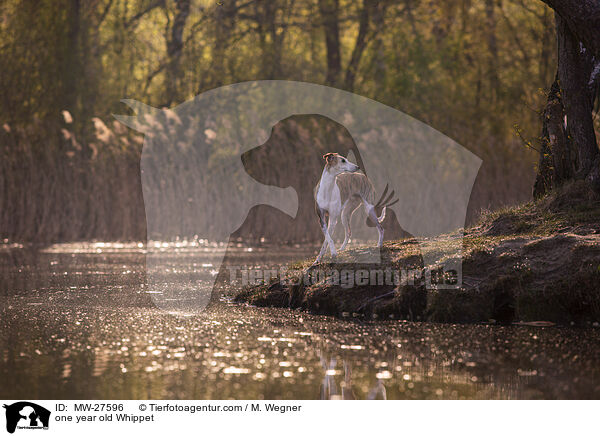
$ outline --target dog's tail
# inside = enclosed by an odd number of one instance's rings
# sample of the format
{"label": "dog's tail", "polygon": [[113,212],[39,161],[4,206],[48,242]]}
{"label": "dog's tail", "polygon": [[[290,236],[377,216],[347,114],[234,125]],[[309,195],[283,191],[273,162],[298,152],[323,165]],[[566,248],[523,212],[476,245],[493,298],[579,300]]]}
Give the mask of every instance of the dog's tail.
{"label": "dog's tail", "polygon": [[[375,212],[382,210],[377,220],[381,224],[384,220],[386,215],[386,211],[387,207],[391,206],[397,203],[399,199],[392,200],[395,194],[395,191],[393,191],[386,197],[389,187],[386,183],[386,186],[380,198],[374,207],[375,207]],[[376,224],[367,216],[366,225],[373,228]]]}

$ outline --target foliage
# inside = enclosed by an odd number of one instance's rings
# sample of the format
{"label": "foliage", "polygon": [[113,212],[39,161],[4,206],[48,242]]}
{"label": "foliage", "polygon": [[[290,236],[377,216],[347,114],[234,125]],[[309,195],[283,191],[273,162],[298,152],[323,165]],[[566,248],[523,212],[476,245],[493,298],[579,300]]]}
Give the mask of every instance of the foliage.
{"label": "foliage", "polygon": [[[14,161],[21,146],[29,148],[34,157],[28,171],[39,173],[45,159],[54,160],[51,171],[67,172],[66,150],[60,129],[67,127],[86,151],[78,154],[77,171],[97,173],[90,149],[96,144],[97,120],[111,127],[111,114],[127,111],[118,101],[130,97],[158,107],[173,106],[215,87],[247,80],[282,79],[328,84],[361,94],[403,111],[427,123],[456,140],[485,160],[471,200],[469,218],[472,222],[481,209],[522,202],[530,198],[536,153],[523,145],[521,137],[531,141],[540,134],[539,113],[545,98],[543,89],[551,83],[555,70],[554,13],[541,3],[518,0],[452,0],[436,2],[421,0],[365,0],[357,2],[346,0],[89,0],[7,0],[0,5],[0,90],[0,125],[4,125],[2,151]],[[129,141],[118,141],[109,158],[105,148],[96,149],[100,159],[128,162],[129,156],[139,156],[139,144],[128,133]],[[5,169],[0,176],[6,186],[40,192],[44,185],[16,186]],[[2,234],[13,236],[20,234],[6,221],[1,221]],[[65,110],[72,114],[73,123],[65,127],[61,113]],[[3,209],[10,205],[7,195],[2,193]],[[91,189],[79,194],[91,198]],[[48,207],[66,207],[53,201]],[[39,211],[36,220],[48,213]]]}

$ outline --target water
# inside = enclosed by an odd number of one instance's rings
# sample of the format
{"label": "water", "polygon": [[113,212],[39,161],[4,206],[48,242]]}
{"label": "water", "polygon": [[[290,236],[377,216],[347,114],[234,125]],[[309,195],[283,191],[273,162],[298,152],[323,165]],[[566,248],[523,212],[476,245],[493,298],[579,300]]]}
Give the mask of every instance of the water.
{"label": "water", "polygon": [[[192,316],[171,315],[155,308],[144,286],[145,248],[132,244],[73,244],[39,248],[3,245],[0,249],[0,392],[1,398],[56,399],[273,399],[364,398],[393,399],[507,399],[600,398],[600,328],[466,326],[392,321],[380,322],[345,321],[293,311],[236,306],[225,299],[201,314]],[[223,248],[206,246],[174,257],[208,279],[216,274],[214,263]],[[283,250],[265,261],[275,266],[305,255],[297,250]]]}

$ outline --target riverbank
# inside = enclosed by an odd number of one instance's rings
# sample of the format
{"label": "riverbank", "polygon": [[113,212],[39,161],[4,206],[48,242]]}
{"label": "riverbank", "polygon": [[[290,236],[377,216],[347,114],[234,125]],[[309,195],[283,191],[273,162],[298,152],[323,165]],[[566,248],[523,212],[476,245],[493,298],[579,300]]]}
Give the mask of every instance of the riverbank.
{"label": "riverbank", "polygon": [[[287,283],[275,282],[245,288],[237,294],[234,301],[264,307],[284,307],[340,317],[357,317],[369,319],[401,319],[455,323],[497,323],[532,322],[584,325],[596,325],[600,320],[600,199],[582,183],[574,183],[535,202],[486,214],[477,225],[465,230],[463,241],[463,279],[461,288],[454,290],[427,290],[423,280],[416,280],[412,283],[355,286],[350,287],[324,280],[308,285],[302,280],[291,280]],[[425,267],[416,240],[407,239],[385,243],[382,253],[382,263],[377,269],[412,270]],[[347,270],[370,269],[356,261],[364,254],[365,248],[356,248],[340,253],[335,264],[319,265],[320,270]],[[290,266],[292,276],[298,278],[310,271],[311,259]],[[437,237],[435,242],[442,245],[455,235]]]}

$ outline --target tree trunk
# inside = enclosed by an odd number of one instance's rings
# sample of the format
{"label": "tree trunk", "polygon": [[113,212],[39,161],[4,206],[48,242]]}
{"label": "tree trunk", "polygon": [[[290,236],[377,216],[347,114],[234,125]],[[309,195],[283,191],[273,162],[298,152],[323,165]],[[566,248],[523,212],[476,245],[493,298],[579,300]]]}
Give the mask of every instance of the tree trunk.
{"label": "tree trunk", "polygon": [[[596,190],[600,193],[600,154],[594,129],[592,113],[597,92],[597,84],[600,68],[600,1],[582,0],[542,0],[555,9],[558,57],[557,79],[553,85],[544,112],[541,155],[538,175],[534,189],[534,195],[538,196],[568,180],[576,178],[588,180]],[[545,152],[551,156],[546,158]],[[550,171],[548,165],[552,166]]]}
{"label": "tree trunk", "polygon": [[593,102],[588,85],[590,81],[594,65],[593,57],[589,51],[585,49],[577,38],[571,31],[564,20],[557,14],[556,18],[557,26],[558,52],[558,75],[562,99],[567,119],[567,130],[577,147],[578,154],[577,173],[581,178],[585,178],[589,173],[598,153],[598,148],[595,135],[592,116]]}
{"label": "tree trunk", "polygon": [[255,14],[254,19],[261,49],[261,58],[262,62],[261,71],[261,78],[270,80],[274,79],[281,78],[282,73],[283,46],[286,30],[285,25],[281,26],[277,23],[278,12],[282,11],[282,7],[277,1],[271,0],[261,0],[255,2]]}
{"label": "tree trunk", "polygon": [[497,101],[500,87],[498,75],[498,47],[496,35],[496,25],[497,19],[495,16],[495,0],[485,0],[485,8],[487,24],[487,42],[489,53],[489,67],[488,74],[492,96],[491,100],[493,103]]}
{"label": "tree trunk", "polygon": [[319,8],[321,15],[325,35],[326,49],[327,65],[326,84],[330,86],[336,86],[339,82],[341,68],[340,41],[339,34],[339,25],[338,21],[339,5],[338,0],[319,0]]}
{"label": "tree trunk", "polygon": [[178,99],[178,95],[181,89],[180,85],[181,77],[181,70],[180,61],[183,48],[183,34],[187,19],[190,12],[190,0],[176,0],[176,7],[177,10],[171,30],[167,40],[167,51],[168,61],[166,87],[167,91],[166,102],[166,106],[169,106],[173,101]]}
{"label": "tree trunk", "polygon": [[226,56],[226,50],[237,11],[238,7],[235,0],[231,0],[219,3],[215,6],[214,27],[214,43],[212,57],[213,82],[211,86],[218,87],[223,85],[226,74],[225,62]]}
{"label": "tree trunk", "polygon": [[354,47],[346,71],[344,83],[344,88],[352,93],[354,89],[355,80],[358,66],[364,50],[367,44],[367,35],[369,31],[369,27],[372,4],[372,0],[364,0],[359,15],[359,29]]}
{"label": "tree trunk", "polygon": [[596,0],[541,0],[551,7],[566,23],[577,39],[582,42],[587,49],[592,51],[596,58],[600,58],[600,1]]}
{"label": "tree trunk", "polygon": [[386,88],[386,65],[383,35],[385,11],[385,6],[380,3],[373,13],[373,26],[379,30],[375,33],[373,48],[374,58],[373,58],[376,83],[375,86],[375,99],[379,101],[383,100]]}
{"label": "tree trunk", "polygon": [[553,188],[572,178],[575,173],[573,143],[569,140],[564,123],[564,109],[560,94],[560,90],[558,78],[556,78],[551,88],[543,115],[542,137],[540,143],[540,159],[538,167],[538,172],[534,187],[534,198],[541,197]]}
{"label": "tree trunk", "polygon": [[82,88],[83,68],[81,44],[82,34],[82,27],[81,4],[80,0],[71,0],[66,11],[68,28],[66,49],[64,53],[65,58],[62,64],[63,71],[62,75],[64,78],[61,103],[63,109],[67,110],[77,118],[84,118],[80,111],[82,106],[79,102],[78,96]]}

